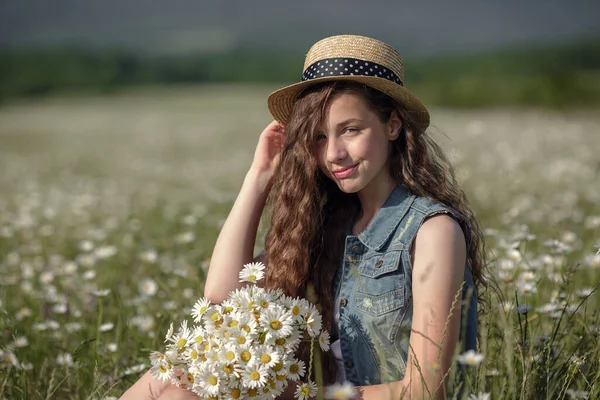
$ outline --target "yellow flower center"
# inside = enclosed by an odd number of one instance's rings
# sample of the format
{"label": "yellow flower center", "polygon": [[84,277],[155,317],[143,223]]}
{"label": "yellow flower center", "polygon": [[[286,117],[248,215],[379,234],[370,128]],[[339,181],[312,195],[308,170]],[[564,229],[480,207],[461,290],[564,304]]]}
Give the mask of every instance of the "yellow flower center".
{"label": "yellow flower center", "polygon": [[188,373],[187,376],[186,376],[189,383],[194,384],[194,376],[190,373]]}
{"label": "yellow flower center", "polygon": [[271,360],[271,356],[267,354],[262,354],[260,358],[261,362],[265,363],[263,364],[268,364]]}
{"label": "yellow flower center", "polygon": [[208,383],[213,386],[217,385],[218,381],[217,377],[215,376],[210,376],[208,379]]}
{"label": "yellow flower center", "polygon": [[251,358],[251,353],[248,351],[242,351],[241,355],[240,353],[240,357],[244,362],[248,362]]}
{"label": "yellow flower center", "polygon": [[237,339],[238,344],[245,344],[246,340],[247,339],[243,336],[239,336]]}
{"label": "yellow flower center", "polygon": [[274,330],[278,330],[282,328],[282,325],[280,321],[278,320],[274,320],[270,322],[270,327]]}
{"label": "yellow flower center", "polygon": [[266,300],[262,300],[261,303],[260,302],[262,308],[267,308],[269,304]]}
{"label": "yellow flower center", "polygon": [[286,380],[287,376],[286,374],[277,374],[276,377],[277,380],[281,381]]}
{"label": "yellow flower center", "polygon": [[299,306],[298,305],[294,305],[296,306],[293,306],[292,310],[292,314],[297,316],[298,315],[300,314],[300,310],[301,311]]}
{"label": "yellow flower center", "polygon": [[283,367],[283,363],[281,362],[279,362],[273,366],[272,369],[276,372],[280,371]]}
{"label": "yellow flower center", "polygon": [[284,345],[286,341],[286,339],[284,338],[277,338],[275,341],[276,344],[279,345]]}
{"label": "yellow flower center", "polygon": [[296,374],[299,370],[299,365],[297,364],[292,364],[289,369],[292,374]]}
{"label": "yellow flower center", "polygon": [[167,372],[167,368],[165,366],[161,365],[159,367],[160,374],[161,373],[163,374]]}
{"label": "yellow flower center", "polygon": [[180,348],[184,347],[186,345],[187,341],[185,338],[180,338],[177,342],[177,346]]}
{"label": "yellow flower center", "polygon": [[244,325],[240,328],[243,330],[247,332],[248,333],[250,333],[251,330],[249,326],[248,325]]}
{"label": "yellow flower center", "polygon": [[194,360],[198,358],[198,352],[194,349],[193,349],[190,354],[190,358]]}
{"label": "yellow flower center", "polygon": [[196,336],[195,340],[196,344],[200,344],[203,340],[203,337],[199,335],[200,336]]}
{"label": "yellow flower center", "polygon": [[303,386],[301,392],[302,395],[306,397],[310,394],[310,388],[307,386]]}
{"label": "yellow flower center", "polygon": [[257,371],[253,371],[250,375],[250,379],[256,381],[256,380],[260,380],[260,375]]}
{"label": "yellow flower center", "polygon": [[249,275],[248,278],[249,281],[252,282],[256,281],[257,278],[256,275]]}
{"label": "yellow flower center", "polygon": [[228,325],[229,327],[233,327],[237,326],[239,322],[236,320],[231,320]]}
{"label": "yellow flower center", "polygon": [[233,365],[229,364],[225,364],[223,367],[223,371],[229,374],[233,373],[234,369]]}
{"label": "yellow flower center", "polygon": [[217,312],[213,313],[210,317],[210,319],[213,323],[214,322],[218,320],[220,316],[219,312]]}
{"label": "yellow flower center", "polygon": [[236,388],[234,388],[231,393],[232,398],[234,399],[238,399],[240,397],[241,393],[240,389]]}
{"label": "yellow flower center", "polygon": [[228,351],[226,354],[226,359],[229,361],[233,361],[235,358],[235,353],[232,351]]}
{"label": "yellow flower center", "polygon": [[249,388],[251,389],[248,389],[247,393],[249,397],[254,397],[258,396],[258,389],[254,388]]}

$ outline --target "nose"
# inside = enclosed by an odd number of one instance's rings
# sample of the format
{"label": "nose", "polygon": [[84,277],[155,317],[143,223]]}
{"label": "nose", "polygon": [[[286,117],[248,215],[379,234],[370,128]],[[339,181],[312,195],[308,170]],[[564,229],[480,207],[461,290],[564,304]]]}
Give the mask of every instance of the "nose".
{"label": "nose", "polygon": [[[327,144],[327,151],[326,158],[328,163],[334,164],[346,158],[348,154],[346,149],[342,141],[338,138],[334,137],[329,137]],[[334,134],[330,136],[335,136]]]}

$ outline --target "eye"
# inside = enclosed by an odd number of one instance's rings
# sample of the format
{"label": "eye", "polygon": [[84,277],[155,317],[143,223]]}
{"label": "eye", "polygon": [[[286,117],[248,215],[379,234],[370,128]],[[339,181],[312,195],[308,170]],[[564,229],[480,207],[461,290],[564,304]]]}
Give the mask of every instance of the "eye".
{"label": "eye", "polygon": [[349,128],[345,128],[343,132],[346,133],[353,133],[358,131],[358,129],[354,127],[347,127]]}
{"label": "eye", "polygon": [[321,133],[318,133],[316,137],[316,141],[318,142],[326,139],[327,138],[325,134]]}

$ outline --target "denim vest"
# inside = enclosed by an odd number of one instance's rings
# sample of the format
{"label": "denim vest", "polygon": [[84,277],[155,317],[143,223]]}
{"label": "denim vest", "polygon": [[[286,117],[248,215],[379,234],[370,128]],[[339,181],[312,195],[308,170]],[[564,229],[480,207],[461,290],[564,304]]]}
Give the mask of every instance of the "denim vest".
{"label": "denim vest", "polygon": [[[398,186],[393,191],[365,230],[357,236],[350,235],[346,236],[344,254],[333,281],[334,300],[340,305],[338,331],[346,380],[357,386],[370,385],[400,380],[404,377],[409,348],[410,331],[413,317],[412,296],[412,268],[410,250],[418,230],[426,218],[439,213],[447,213],[459,222],[466,234],[467,247],[470,241],[470,224],[465,217],[453,209],[425,198],[417,196]],[[477,300],[471,273],[467,265],[464,276],[461,328],[459,339],[460,351],[476,348],[477,324]]]}

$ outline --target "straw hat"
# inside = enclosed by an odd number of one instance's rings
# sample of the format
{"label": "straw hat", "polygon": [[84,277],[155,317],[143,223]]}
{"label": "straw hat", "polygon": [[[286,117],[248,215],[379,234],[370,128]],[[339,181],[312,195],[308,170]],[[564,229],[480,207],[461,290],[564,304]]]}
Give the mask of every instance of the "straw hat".
{"label": "straw hat", "polygon": [[325,38],[314,44],[306,55],[301,82],[280,89],[270,94],[267,101],[269,110],[275,119],[286,125],[294,103],[301,92],[309,87],[322,82],[342,80],[349,80],[359,82],[378,90],[397,100],[410,114],[422,130],[428,127],[430,118],[427,109],[416,96],[403,86],[404,80],[404,70],[402,58],[394,48],[378,40],[367,37],[355,35],[339,35]]}

